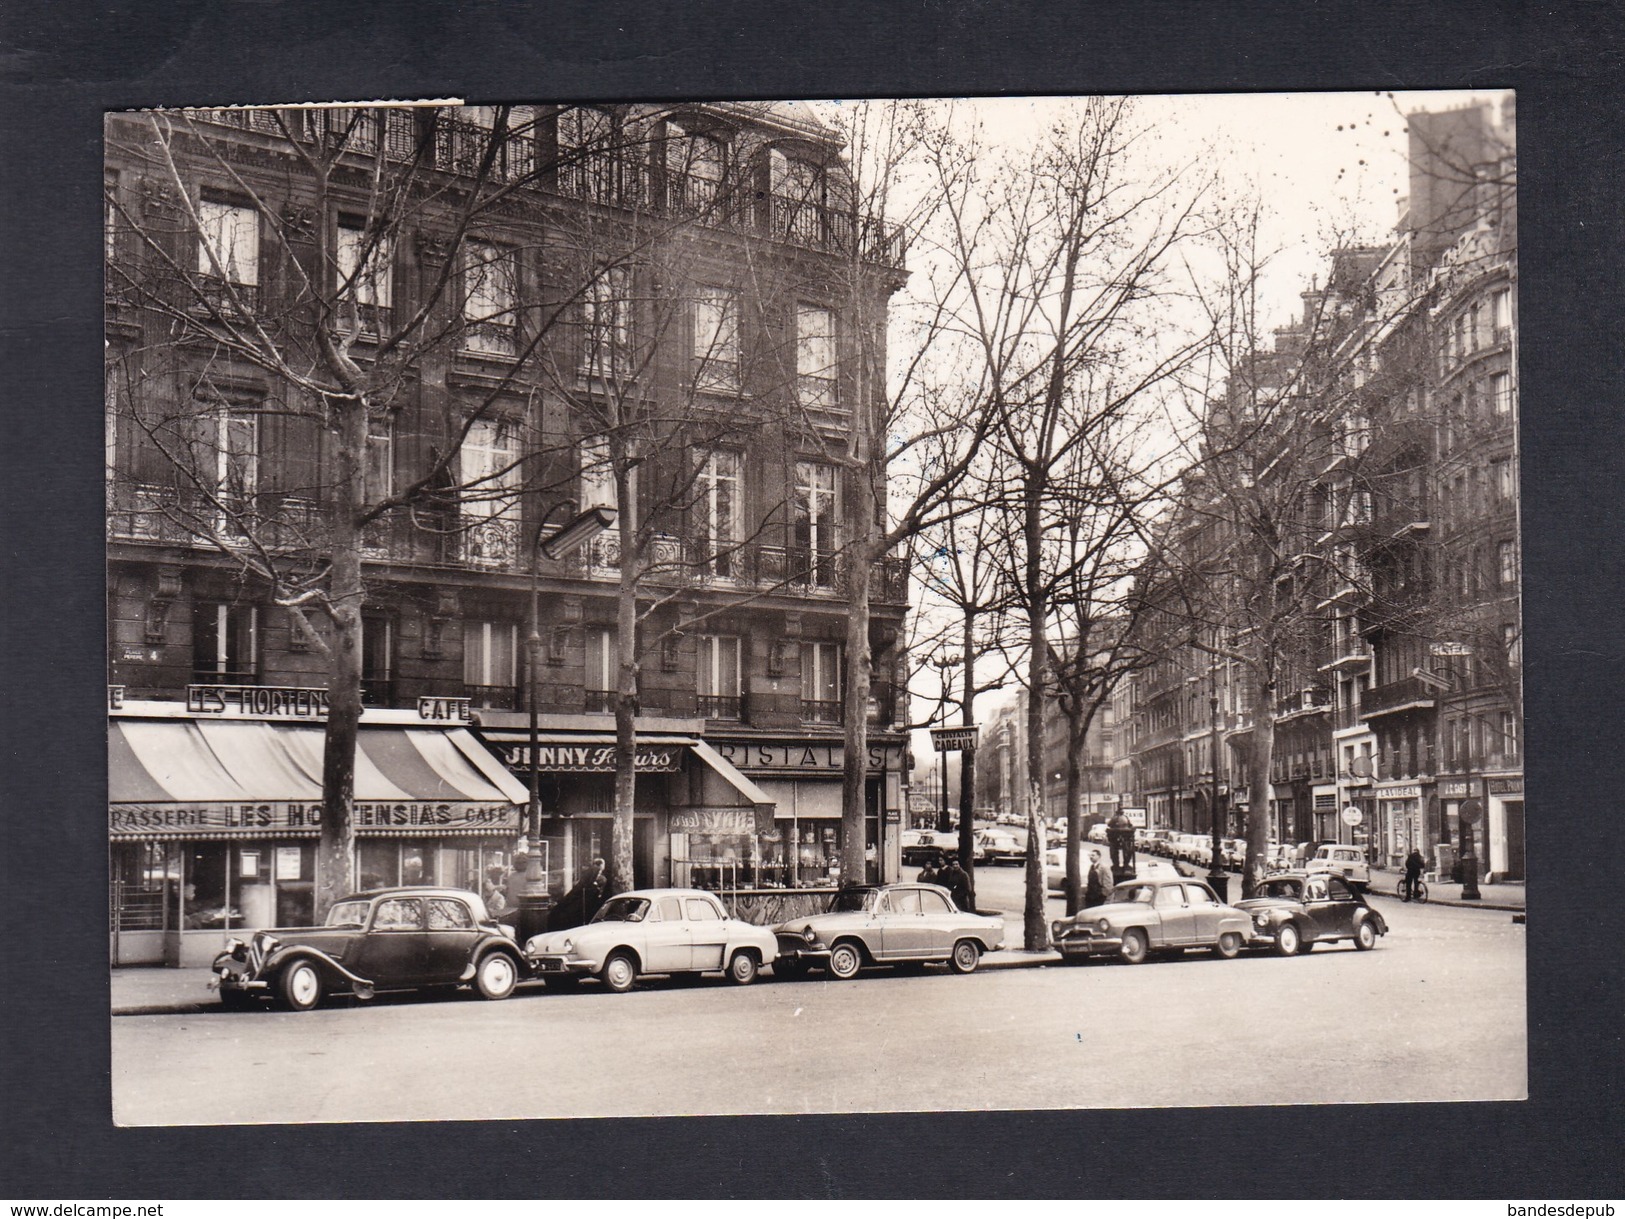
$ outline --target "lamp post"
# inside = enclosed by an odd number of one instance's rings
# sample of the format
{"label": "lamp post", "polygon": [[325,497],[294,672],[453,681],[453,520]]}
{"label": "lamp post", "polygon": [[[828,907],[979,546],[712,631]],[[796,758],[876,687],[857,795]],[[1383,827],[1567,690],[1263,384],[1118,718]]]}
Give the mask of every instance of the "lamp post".
{"label": "lamp post", "polygon": [[[941,794],[938,832],[947,833],[953,828],[949,800],[947,752],[942,750],[940,767],[941,783]],[[961,657],[957,656],[940,656],[933,662],[940,670],[941,692],[944,720],[951,692],[950,671],[961,662]]]}
{"label": "lamp post", "polygon": [[599,505],[578,514],[547,535],[548,523],[561,508],[576,509],[576,502],[567,500],[555,504],[538,523],[530,550],[530,592],[527,631],[527,669],[526,692],[528,716],[528,812],[526,830],[519,844],[528,847],[525,881],[518,919],[520,941],[543,931],[549,899],[540,848],[542,819],[539,786],[539,731],[538,714],[539,662],[541,650],[539,582],[539,555],[555,560],[566,556],[616,523],[617,508]]}
{"label": "lamp post", "polygon": [[1228,901],[1228,878],[1224,870],[1221,835],[1223,820],[1220,804],[1219,764],[1221,747],[1220,730],[1220,702],[1218,690],[1218,658],[1216,653],[1210,660],[1210,802],[1212,842],[1210,866],[1208,881],[1221,902]]}

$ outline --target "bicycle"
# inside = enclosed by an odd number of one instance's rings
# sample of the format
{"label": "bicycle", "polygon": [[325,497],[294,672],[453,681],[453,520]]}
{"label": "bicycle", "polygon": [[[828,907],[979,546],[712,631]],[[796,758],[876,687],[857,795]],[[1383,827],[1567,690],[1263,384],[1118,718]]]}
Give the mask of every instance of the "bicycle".
{"label": "bicycle", "polygon": [[1428,887],[1424,877],[1418,876],[1413,885],[1409,896],[1405,895],[1407,886],[1405,879],[1401,877],[1397,892],[1403,901],[1412,901],[1425,904],[1428,900]]}

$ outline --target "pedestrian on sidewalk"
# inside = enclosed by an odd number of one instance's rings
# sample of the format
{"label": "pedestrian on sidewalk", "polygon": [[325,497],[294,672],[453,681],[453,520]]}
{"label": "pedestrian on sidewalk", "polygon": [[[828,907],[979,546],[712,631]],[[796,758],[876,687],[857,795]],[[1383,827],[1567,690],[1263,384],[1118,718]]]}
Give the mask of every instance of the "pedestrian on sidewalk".
{"label": "pedestrian on sidewalk", "polygon": [[941,883],[936,859],[928,857],[926,862],[920,873],[918,878],[921,883],[937,884]]}
{"label": "pedestrian on sidewalk", "polygon": [[1089,864],[1086,877],[1083,905],[1086,908],[1102,905],[1108,891],[1106,884],[1110,878],[1110,871],[1104,864],[1100,851],[1096,849],[1091,851]]}
{"label": "pedestrian on sidewalk", "polygon": [[956,856],[950,855],[944,868],[936,882],[948,889],[956,907],[963,911],[969,912],[973,911],[973,905],[969,877]]}

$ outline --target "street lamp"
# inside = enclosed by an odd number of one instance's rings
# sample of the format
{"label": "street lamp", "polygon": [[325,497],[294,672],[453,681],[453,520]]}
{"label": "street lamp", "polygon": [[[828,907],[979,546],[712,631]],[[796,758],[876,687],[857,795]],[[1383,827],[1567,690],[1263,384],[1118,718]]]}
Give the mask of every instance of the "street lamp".
{"label": "street lamp", "polygon": [[527,834],[520,841],[529,848],[519,919],[520,941],[540,932],[547,900],[546,881],[539,848],[541,837],[541,804],[539,788],[539,732],[538,715],[539,661],[541,650],[538,555],[556,561],[615,525],[618,513],[614,507],[596,506],[578,514],[550,533],[546,533],[549,523],[560,509],[575,510],[577,503],[565,499],[549,509],[538,523],[530,552],[530,593],[527,632],[527,692],[529,761]]}
{"label": "street lamp", "polygon": [[1208,881],[1222,903],[1228,896],[1228,878],[1224,870],[1221,834],[1224,822],[1220,804],[1219,768],[1221,752],[1220,721],[1220,701],[1218,689],[1218,656],[1217,649],[1210,659],[1210,803],[1212,842]]}
{"label": "street lamp", "polygon": [[[945,833],[952,829],[949,800],[947,750],[940,751],[941,799],[938,830]],[[946,719],[948,702],[951,691],[949,672],[961,662],[961,657],[955,656],[938,656],[933,663],[940,669],[941,692],[944,719]]]}

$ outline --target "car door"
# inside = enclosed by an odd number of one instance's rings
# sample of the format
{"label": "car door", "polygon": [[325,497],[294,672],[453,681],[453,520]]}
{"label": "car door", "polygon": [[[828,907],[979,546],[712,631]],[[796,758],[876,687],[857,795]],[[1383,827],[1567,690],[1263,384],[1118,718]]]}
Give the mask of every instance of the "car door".
{"label": "car door", "polygon": [[1190,918],[1191,943],[1205,945],[1217,942],[1222,908],[1216,898],[1206,886],[1200,883],[1188,881],[1184,884]]}
{"label": "car door", "polygon": [[431,983],[452,983],[459,980],[472,955],[476,942],[482,934],[467,903],[453,897],[431,897],[426,900],[425,977]]}
{"label": "car door", "polygon": [[922,904],[922,890],[917,888],[896,888],[882,895],[881,936],[881,956],[885,959],[903,959],[917,957],[928,954],[933,937]]}
{"label": "car door", "polygon": [[691,936],[679,896],[669,894],[654,899],[640,929],[644,939],[643,953],[646,971],[658,973],[689,970],[692,962]]}
{"label": "car door", "polygon": [[1354,922],[1359,903],[1346,883],[1338,876],[1327,876],[1323,886],[1316,886],[1315,891],[1324,895],[1311,899],[1309,904],[1320,936],[1324,938],[1353,936]]}
{"label": "car door", "polygon": [[1154,890],[1152,906],[1156,917],[1148,929],[1151,946],[1178,947],[1192,942],[1191,926],[1193,918],[1185,897],[1183,886],[1179,884],[1160,885]]}
{"label": "car door", "polygon": [[921,955],[947,957],[955,940],[968,929],[973,919],[964,912],[956,910],[942,893],[922,887],[918,891],[921,908],[922,936]]}
{"label": "car door", "polygon": [[369,930],[362,940],[359,958],[355,963],[345,962],[346,967],[380,988],[417,985],[429,977],[421,899],[414,897],[392,897],[379,900],[375,905]]}
{"label": "car door", "polygon": [[689,968],[702,971],[723,970],[728,928],[725,913],[715,899],[702,895],[683,898],[684,913],[689,937],[691,957]]}

